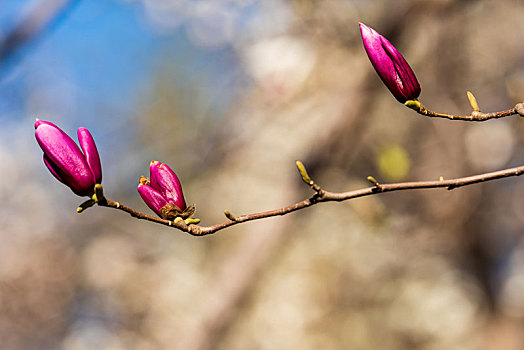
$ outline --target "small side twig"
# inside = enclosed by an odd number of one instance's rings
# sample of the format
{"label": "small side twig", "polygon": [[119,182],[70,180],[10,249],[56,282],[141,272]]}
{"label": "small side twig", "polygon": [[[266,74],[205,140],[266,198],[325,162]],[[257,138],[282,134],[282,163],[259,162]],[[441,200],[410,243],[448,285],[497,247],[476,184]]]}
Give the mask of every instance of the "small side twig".
{"label": "small side twig", "polygon": [[378,192],[382,191],[382,186],[373,176],[369,176],[368,175],[367,180],[375,186],[375,190]]}
{"label": "small side twig", "polygon": [[228,210],[224,210],[224,214],[228,219],[232,221],[236,221],[237,219],[236,217],[231,214]]}
{"label": "small side twig", "polygon": [[496,119],[514,115],[524,116],[524,103],[519,103],[512,108],[507,110],[497,112],[485,113],[481,112],[476,99],[471,92],[467,92],[468,99],[472,107],[472,112],[468,115],[456,115],[431,111],[425,107],[417,100],[410,100],[405,103],[406,106],[414,110],[418,113],[425,116],[432,117],[443,118],[451,120],[474,121],[484,121],[492,119]]}
{"label": "small side twig", "polygon": [[301,176],[303,181],[309,186],[310,186],[312,190],[316,192],[314,197],[311,198],[314,198],[322,197],[324,193],[324,192],[311,178],[308,173],[305,167],[301,161],[297,160],[296,163],[297,168]]}
{"label": "small side twig", "polygon": [[460,187],[508,177],[524,175],[524,166],[517,167],[466,177],[446,180],[441,177],[437,180],[433,181],[404,182],[400,183],[381,184],[371,176],[367,178],[374,186],[346,192],[329,192],[324,190],[311,179],[302,163],[297,161],[297,167],[304,182],[310,186],[315,192],[312,197],[285,207],[267,211],[237,216],[233,216],[227,209],[224,213],[228,220],[224,222],[209,226],[198,226],[199,219],[166,220],[142,213],[105,197],[99,198],[97,205],[117,209],[125,212],[138,219],[145,220],[175,228],[195,236],[202,236],[212,234],[231,226],[246,222],[277,216],[282,216],[311,206],[323,202],[338,201],[338,202],[381,193],[405,190],[437,188],[444,188],[451,190]]}

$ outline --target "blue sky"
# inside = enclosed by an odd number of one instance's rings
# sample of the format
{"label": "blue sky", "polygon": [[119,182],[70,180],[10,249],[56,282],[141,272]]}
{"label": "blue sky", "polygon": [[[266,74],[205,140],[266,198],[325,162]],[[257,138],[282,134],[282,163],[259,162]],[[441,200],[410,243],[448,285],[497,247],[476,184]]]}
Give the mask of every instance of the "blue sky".
{"label": "blue sky", "polygon": [[[145,17],[141,2],[91,0],[78,2],[47,31],[36,40],[25,45],[0,67],[0,119],[19,119],[28,114],[57,114],[63,117],[66,113],[73,127],[80,119],[87,127],[100,123],[100,107],[113,118],[124,118],[136,109],[136,103],[147,90],[156,69],[166,64],[179,65],[183,79],[203,79],[209,82],[202,87],[216,85],[235,70],[235,57],[227,47],[214,50],[204,50],[193,45],[188,40],[182,27],[162,34],[152,29]],[[3,3],[0,18],[0,31],[4,31],[16,23],[15,18],[20,18],[24,8],[19,1],[8,0]],[[219,94],[220,98],[215,98],[217,105],[223,105],[228,94]],[[37,98],[30,97],[36,92]],[[185,83],[178,80],[177,84]]]}
{"label": "blue sky", "polygon": [[[238,57],[231,46],[203,48],[188,40],[187,29],[182,25],[168,31],[157,31],[148,20],[141,1],[79,0],[46,31],[36,39],[23,46],[0,66],[0,121],[4,127],[0,130],[0,140],[5,145],[14,144],[14,138],[23,139],[24,149],[34,149],[35,155],[39,156],[40,152],[34,140],[32,124],[36,118],[53,121],[72,136],[80,125],[89,128],[94,135],[105,162],[104,173],[111,173],[122,155],[134,141],[137,130],[132,118],[140,117],[152,93],[155,81],[163,72],[176,69],[173,87],[184,90],[186,85],[199,95],[196,101],[204,101],[211,118],[219,118],[227,109],[242,83],[242,75]],[[0,16],[0,33],[4,33],[19,21],[30,2],[3,0]]]}

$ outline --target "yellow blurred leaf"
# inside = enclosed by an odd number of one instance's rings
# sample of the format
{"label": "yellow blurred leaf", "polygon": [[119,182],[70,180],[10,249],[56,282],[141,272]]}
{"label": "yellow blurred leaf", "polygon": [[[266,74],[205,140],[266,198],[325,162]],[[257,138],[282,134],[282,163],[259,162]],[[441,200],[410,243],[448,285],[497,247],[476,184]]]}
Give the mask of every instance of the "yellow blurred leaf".
{"label": "yellow blurred leaf", "polygon": [[396,143],[382,148],[378,154],[376,159],[379,170],[382,176],[389,181],[398,181],[404,179],[410,171],[410,157],[404,148]]}

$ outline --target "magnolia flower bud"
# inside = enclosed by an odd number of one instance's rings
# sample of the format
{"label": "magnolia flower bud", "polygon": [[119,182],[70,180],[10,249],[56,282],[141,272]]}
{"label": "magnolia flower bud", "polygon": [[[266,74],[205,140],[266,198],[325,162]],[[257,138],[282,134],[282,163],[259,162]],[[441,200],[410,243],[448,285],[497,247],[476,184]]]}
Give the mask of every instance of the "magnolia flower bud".
{"label": "magnolia flower bud", "polygon": [[190,216],[194,211],[194,207],[187,208],[184,198],[181,185],[179,180],[175,173],[166,164],[156,161],[150,162],[150,181],[144,177],[140,178],[137,190],[144,201],[157,215],[165,219],[171,220],[178,216],[185,217]]}
{"label": "magnolia flower bud", "polygon": [[414,100],[419,96],[421,89],[415,75],[407,62],[394,46],[385,38],[373,29],[359,22],[364,47],[371,62],[376,71],[384,83],[399,102],[404,103],[409,100]]}
{"label": "magnolia flower bud", "polygon": [[54,124],[50,122],[37,120],[35,124],[35,135],[37,141],[44,153],[43,158],[45,164],[51,173],[61,182],[70,187],[73,192],[80,196],[89,196],[93,194],[95,184],[100,184],[102,179],[102,174],[100,161],[98,153],[93,137],[87,129],[83,128],[78,128],[78,137],[80,145],[84,153],[80,149],[76,143],[64,132]]}
{"label": "magnolia flower bud", "polygon": [[152,161],[150,164],[150,168],[151,186],[159,191],[162,196],[169,202],[171,202],[177,206],[182,211],[186,209],[186,205],[183,194],[181,185],[179,180],[175,173],[166,164],[156,161]]}

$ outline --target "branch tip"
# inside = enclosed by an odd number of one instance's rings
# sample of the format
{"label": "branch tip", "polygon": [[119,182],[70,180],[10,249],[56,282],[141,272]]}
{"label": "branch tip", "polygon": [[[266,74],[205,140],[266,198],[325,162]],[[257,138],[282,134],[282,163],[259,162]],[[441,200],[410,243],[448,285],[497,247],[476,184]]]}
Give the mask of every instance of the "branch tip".
{"label": "branch tip", "polygon": [[380,183],[372,176],[368,176],[367,179],[370,183],[371,183],[376,187],[380,189],[381,187]]}
{"label": "branch tip", "polygon": [[200,223],[200,219],[194,218],[189,218],[184,220],[185,224],[188,225],[195,224],[195,225]]}
{"label": "branch tip", "polygon": [[232,221],[236,221],[237,220],[236,217],[231,214],[228,210],[224,210],[224,214],[228,219]]}
{"label": "branch tip", "polygon": [[85,210],[91,207],[96,204],[96,201],[94,199],[90,199],[86,201],[79,205],[79,207],[77,207],[77,213],[81,213]]}
{"label": "branch tip", "polygon": [[301,176],[303,181],[307,184],[311,186],[313,185],[313,181],[308,174],[306,169],[302,162],[298,160],[297,159],[296,164],[297,168]]}
{"label": "branch tip", "polygon": [[94,189],[94,193],[91,199],[95,201],[95,203],[102,202],[105,200],[104,194],[103,192],[103,188],[101,184],[95,184]]}
{"label": "branch tip", "polygon": [[468,99],[473,111],[476,112],[480,112],[480,110],[476,99],[473,94],[469,91],[467,91],[467,95]]}
{"label": "branch tip", "polygon": [[421,103],[417,100],[409,100],[404,103],[406,107],[407,107],[416,111],[421,111]]}

